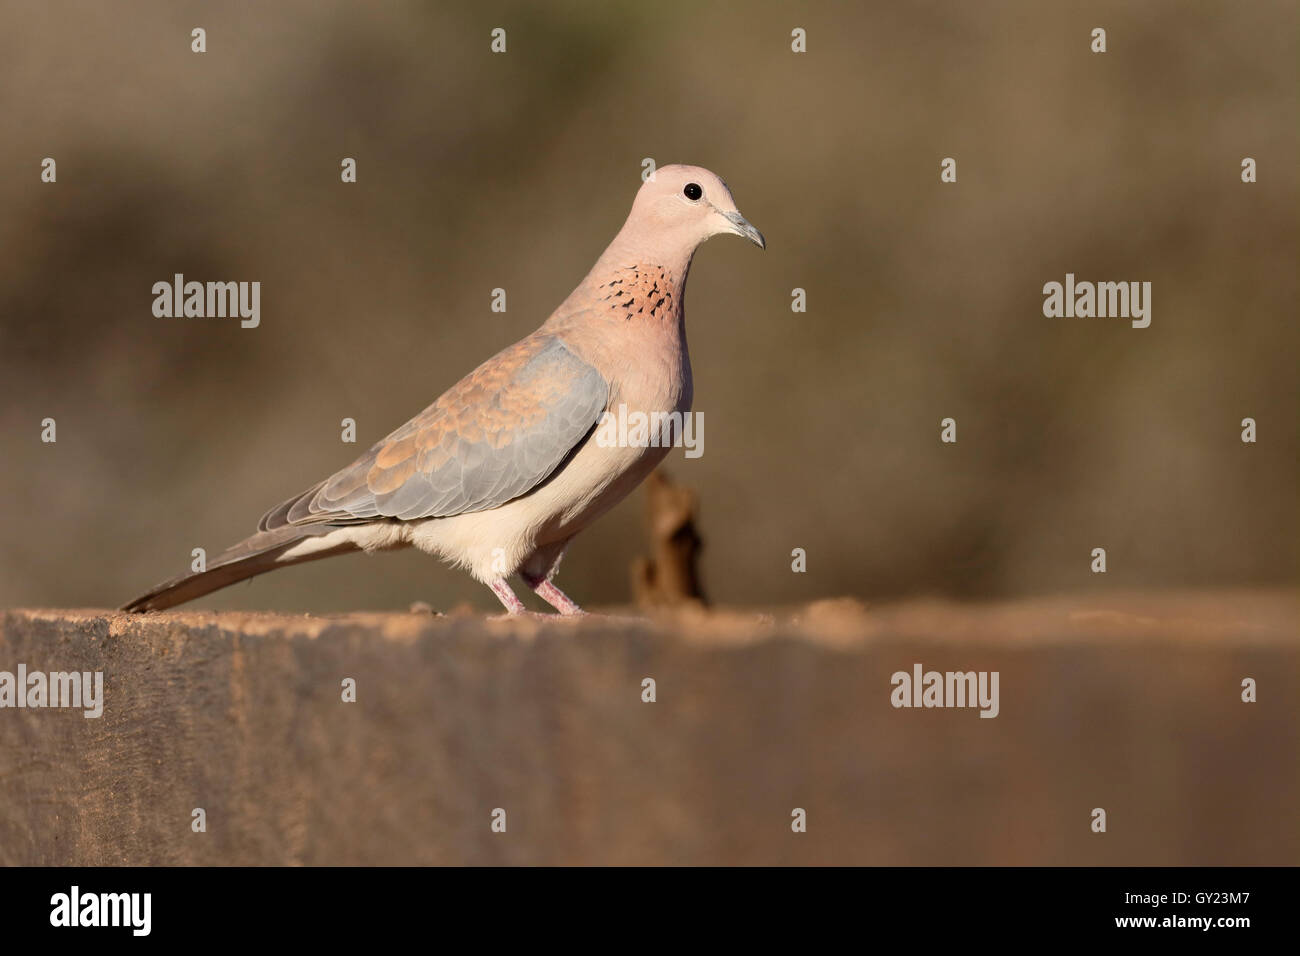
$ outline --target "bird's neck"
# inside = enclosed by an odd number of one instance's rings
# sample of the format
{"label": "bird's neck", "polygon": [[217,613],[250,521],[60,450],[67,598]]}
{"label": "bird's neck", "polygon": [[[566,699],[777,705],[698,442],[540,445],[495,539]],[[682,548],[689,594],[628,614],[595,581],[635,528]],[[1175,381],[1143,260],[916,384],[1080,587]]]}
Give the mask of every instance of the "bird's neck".
{"label": "bird's neck", "polygon": [[621,232],[556,314],[584,312],[590,317],[648,332],[658,330],[663,334],[679,336],[684,334],[684,298],[686,282],[694,252],[691,247],[658,248],[638,242]]}
{"label": "bird's neck", "polygon": [[649,231],[636,225],[631,217],[594,265],[589,278],[633,265],[645,267],[658,267],[680,276],[683,283],[699,242],[687,234],[671,231],[661,231],[648,235]]}
{"label": "bird's neck", "polygon": [[690,408],[692,391],[690,365],[684,325],[684,291],[694,250],[673,255],[615,240],[561,307],[550,318],[539,331],[560,336],[585,361],[602,370],[618,399],[638,408],[669,410]]}

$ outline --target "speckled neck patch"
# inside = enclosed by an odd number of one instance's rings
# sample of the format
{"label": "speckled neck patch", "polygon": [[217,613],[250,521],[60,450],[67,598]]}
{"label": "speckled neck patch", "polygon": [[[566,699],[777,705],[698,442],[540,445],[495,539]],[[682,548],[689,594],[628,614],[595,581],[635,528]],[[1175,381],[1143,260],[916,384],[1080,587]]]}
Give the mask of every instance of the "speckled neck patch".
{"label": "speckled neck patch", "polygon": [[665,267],[649,264],[631,266],[617,271],[613,279],[598,288],[605,291],[600,301],[609,303],[609,309],[622,312],[625,319],[629,321],[637,317],[662,318],[673,313],[675,306],[679,304],[680,293],[674,296],[675,283],[673,273]]}

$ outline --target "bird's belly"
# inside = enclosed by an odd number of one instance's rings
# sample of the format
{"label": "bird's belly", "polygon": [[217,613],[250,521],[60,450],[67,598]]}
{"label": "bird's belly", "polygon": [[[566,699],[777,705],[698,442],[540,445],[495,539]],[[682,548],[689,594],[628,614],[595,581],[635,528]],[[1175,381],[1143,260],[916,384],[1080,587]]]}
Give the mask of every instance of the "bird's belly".
{"label": "bird's belly", "polygon": [[566,467],[545,487],[535,492],[545,506],[546,518],[537,528],[537,544],[543,544],[567,539],[582,530],[629,494],[667,455],[669,447],[618,445],[601,445],[594,434]]}

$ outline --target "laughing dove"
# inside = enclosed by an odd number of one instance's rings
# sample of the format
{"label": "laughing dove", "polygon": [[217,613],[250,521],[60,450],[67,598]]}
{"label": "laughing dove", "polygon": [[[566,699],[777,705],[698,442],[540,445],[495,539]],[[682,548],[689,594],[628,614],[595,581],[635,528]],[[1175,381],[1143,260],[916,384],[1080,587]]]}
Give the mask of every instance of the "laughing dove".
{"label": "laughing dove", "polygon": [[690,412],[693,387],[684,327],[683,291],[694,253],[711,236],[726,233],[742,236],[765,249],[764,237],[739,213],[726,184],[703,167],[664,166],[639,189],[626,223],[581,283],[539,329],[482,364],[434,402],[347,467],[264,514],[256,533],[213,559],[204,571],[178,576],[130,602],[123,610],[144,611],[168,608],[271,569],[343,553],[414,546],[464,568],[494,591],[510,615],[525,611],[506,579],[514,574],[563,615],[583,613],[551,580],[571,539],[629,493],[668,453],[663,443],[599,441],[596,429],[604,414]]}

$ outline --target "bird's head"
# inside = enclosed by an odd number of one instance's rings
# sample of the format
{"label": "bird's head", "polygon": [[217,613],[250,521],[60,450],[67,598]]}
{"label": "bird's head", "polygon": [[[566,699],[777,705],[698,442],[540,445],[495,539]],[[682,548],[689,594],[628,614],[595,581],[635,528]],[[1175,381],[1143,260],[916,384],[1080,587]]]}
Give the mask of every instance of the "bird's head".
{"label": "bird's head", "polygon": [[761,233],[741,215],[729,189],[719,177],[705,168],[683,165],[668,165],[659,168],[641,187],[634,202],[628,225],[693,250],[697,246],[713,236],[721,234],[738,235],[765,249],[765,240]]}

